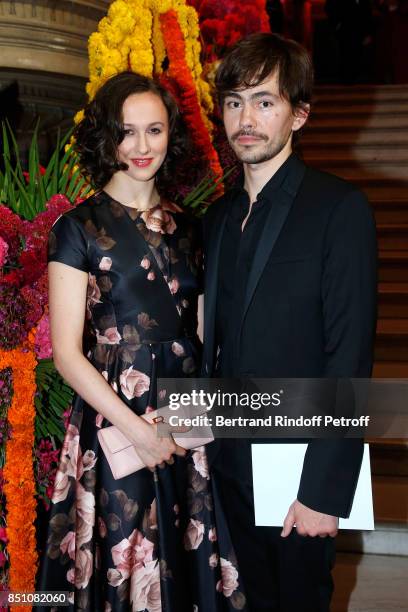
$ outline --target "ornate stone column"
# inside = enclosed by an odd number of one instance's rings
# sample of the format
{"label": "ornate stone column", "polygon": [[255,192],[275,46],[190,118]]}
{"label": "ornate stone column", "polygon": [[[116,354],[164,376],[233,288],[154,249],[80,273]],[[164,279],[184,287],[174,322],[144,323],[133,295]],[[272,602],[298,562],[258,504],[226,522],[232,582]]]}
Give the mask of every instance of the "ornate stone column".
{"label": "ornate stone column", "polygon": [[87,76],[87,39],[96,28],[98,21],[106,14],[110,1],[106,0],[0,0],[0,67],[47,71],[85,77]]}

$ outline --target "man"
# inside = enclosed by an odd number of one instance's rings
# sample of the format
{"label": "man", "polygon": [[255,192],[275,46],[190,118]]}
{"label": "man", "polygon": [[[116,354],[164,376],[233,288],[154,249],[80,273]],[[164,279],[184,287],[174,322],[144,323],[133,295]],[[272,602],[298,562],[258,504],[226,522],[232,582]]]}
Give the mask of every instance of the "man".
{"label": "man", "polygon": [[[243,167],[242,181],[211,207],[205,218],[206,251],[206,291],[205,296],[204,375],[228,378],[305,378],[368,377],[371,371],[376,307],[376,241],[374,220],[364,195],[350,184],[334,176],[311,169],[292,153],[292,139],[305,124],[309,113],[312,84],[312,67],[305,49],[274,34],[254,34],[236,44],[223,59],[215,78],[227,137]],[[254,527],[254,517],[250,441],[240,439],[217,441],[209,450],[214,478],[222,497],[251,612],[327,612],[332,590],[331,570],[338,517],[348,517],[361,464],[362,440],[313,440],[308,445],[298,495],[288,512],[283,529]],[[284,466],[269,466],[280,471],[284,477]]]}

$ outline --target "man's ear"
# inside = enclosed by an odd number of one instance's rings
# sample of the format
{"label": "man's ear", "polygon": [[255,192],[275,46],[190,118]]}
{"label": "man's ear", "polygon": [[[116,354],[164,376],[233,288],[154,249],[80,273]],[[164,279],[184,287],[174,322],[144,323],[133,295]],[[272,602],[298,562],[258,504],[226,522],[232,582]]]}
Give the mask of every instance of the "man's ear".
{"label": "man's ear", "polygon": [[292,128],[293,131],[297,131],[303,127],[307,120],[310,112],[310,104],[302,104],[301,106],[299,105],[293,112],[293,116],[294,118]]}

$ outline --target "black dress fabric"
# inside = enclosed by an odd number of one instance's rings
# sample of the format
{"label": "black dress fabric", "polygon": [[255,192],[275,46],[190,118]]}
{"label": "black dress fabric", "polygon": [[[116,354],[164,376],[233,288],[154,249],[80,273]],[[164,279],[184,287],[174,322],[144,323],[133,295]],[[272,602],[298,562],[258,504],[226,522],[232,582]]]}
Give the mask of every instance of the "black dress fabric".
{"label": "black dress fabric", "polygon": [[[97,439],[98,428],[111,425],[77,395],[74,402],[61,455],[50,512],[48,539],[39,574],[37,589],[69,591],[70,610],[100,612],[215,612],[245,608],[245,599],[228,533],[210,480],[204,447],[191,451],[186,458],[176,458],[175,463],[153,472],[145,469],[115,481]],[[164,201],[143,214],[123,205],[101,192],[62,216],[52,228],[49,241],[49,261],[57,261],[88,273],[87,326],[92,336],[88,359],[129,407],[139,416],[156,408],[157,378],[195,376],[199,370],[200,344],[196,336],[197,297],[200,290],[201,250],[197,226],[172,203]]]}

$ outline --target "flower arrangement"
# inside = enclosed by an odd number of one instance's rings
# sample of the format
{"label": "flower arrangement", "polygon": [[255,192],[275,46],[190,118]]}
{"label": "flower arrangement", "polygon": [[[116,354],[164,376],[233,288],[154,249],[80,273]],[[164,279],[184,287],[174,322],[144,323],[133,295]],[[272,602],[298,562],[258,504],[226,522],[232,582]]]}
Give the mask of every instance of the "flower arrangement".
{"label": "flower arrangement", "polygon": [[[210,176],[214,183],[213,193],[219,196],[222,192],[222,184],[220,180],[223,174],[217,152],[212,143],[213,126],[210,117],[214,107],[209,85],[203,78],[203,70],[200,60],[201,46],[199,40],[200,33],[197,14],[194,8],[186,4],[185,0],[116,0],[110,5],[107,16],[99,23],[97,32],[93,33],[89,40],[89,81],[87,85],[88,96],[91,100],[99,88],[109,77],[124,70],[132,70],[147,76],[159,76],[172,90],[179,102],[183,114],[189,127],[196,150],[197,160],[204,159],[209,161]],[[81,121],[83,110],[76,115],[75,121]]]}
{"label": "flower arrangement", "polygon": [[254,0],[244,3],[239,0],[188,0],[189,4],[194,7],[199,15],[200,28],[204,47],[204,55],[206,63],[210,64],[218,60],[228,46],[233,44],[243,37],[253,32],[270,32],[269,20],[265,5],[265,0]]}

